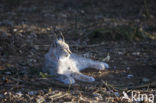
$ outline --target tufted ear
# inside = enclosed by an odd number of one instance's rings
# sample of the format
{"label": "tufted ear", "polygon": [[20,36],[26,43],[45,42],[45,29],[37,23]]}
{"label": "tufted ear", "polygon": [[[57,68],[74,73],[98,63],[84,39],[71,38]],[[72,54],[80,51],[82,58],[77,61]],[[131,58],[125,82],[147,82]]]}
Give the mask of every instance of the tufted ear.
{"label": "tufted ear", "polygon": [[60,32],[61,38],[64,42],[65,41],[64,37],[62,33],[63,32]]}
{"label": "tufted ear", "polygon": [[58,40],[60,40],[64,42],[65,42],[64,37],[61,31],[60,33],[59,31],[58,36]]}
{"label": "tufted ear", "polygon": [[56,27],[53,27],[54,31],[54,35],[56,40],[60,40],[65,41],[64,37],[61,31],[56,30]]}
{"label": "tufted ear", "polygon": [[55,40],[58,40],[58,36],[57,36],[56,32],[54,32],[54,36]]}
{"label": "tufted ear", "polygon": [[58,35],[57,34],[56,27],[53,27],[54,33],[54,39],[57,40],[58,40]]}

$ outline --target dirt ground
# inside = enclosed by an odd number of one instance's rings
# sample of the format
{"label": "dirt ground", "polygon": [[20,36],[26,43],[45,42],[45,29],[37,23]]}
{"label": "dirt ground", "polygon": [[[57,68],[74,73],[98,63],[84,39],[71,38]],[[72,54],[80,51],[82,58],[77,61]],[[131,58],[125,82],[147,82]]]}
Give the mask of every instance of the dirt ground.
{"label": "dirt ground", "polygon": [[[146,93],[149,97],[150,93],[156,95],[156,52],[156,0],[132,0],[134,1],[127,0],[101,0],[97,1],[93,0],[59,0],[31,0],[33,1],[25,0],[26,1],[18,0],[13,1],[11,0],[1,0],[0,3],[0,102],[3,103],[31,103],[72,102],[87,103],[92,102],[99,103],[118,103],[137,102],[130,100],[122,99],[125,91],[131,98],[131,92],[134,91],[138,93]],[[48,49],[54,37],[53,29],[54,25],[58,30],[62,31],[66,40],[69,44],[72,52],[74,52],[83,56],[91,58],[95,60],[104,61],[105,57],[110,56],[110,60],[105,60],[110,66],[109,70],[99,71],[89,68],[82,73],[95,77],[96,81],[92,83],[85,83],[77,81],[75,85],[69,86],[61,84],[55,81],[55,83],[44,79],[40,72],[42,68],[44,56]],[[150,103],[149,101],[141,101],[141,100],[136,103]]]}

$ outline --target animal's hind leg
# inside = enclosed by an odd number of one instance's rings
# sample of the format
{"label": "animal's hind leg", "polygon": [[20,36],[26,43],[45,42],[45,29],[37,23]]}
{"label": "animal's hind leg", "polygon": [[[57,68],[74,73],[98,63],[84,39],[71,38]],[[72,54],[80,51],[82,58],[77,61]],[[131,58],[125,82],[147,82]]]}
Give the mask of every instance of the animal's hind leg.
{"label": "animal's hind leg", "polygon": [[91,59],[86,58],[78,56],[75,57],[80,58],[76,61],[81,65],[78,65],[78,67],[80,71],[85,69],[88,68],[94,68],[100,70],[104,70],[109,68],[109,65],[107,63],[103,62],[95,61]]}
{"label": "animal's hind leg", "polygon": [[89,66],[92,67],[98,70],[104,70],[109,68],[109,65],[108,64],[103,62],[93,61],[93,63]]}
{"label": "animal's hind leg", "polygon": [[95,80],[93,77],[89,76],[83,74],[78,72],[75,72],[70,75],[77,80],[87,82],[94,82]]}

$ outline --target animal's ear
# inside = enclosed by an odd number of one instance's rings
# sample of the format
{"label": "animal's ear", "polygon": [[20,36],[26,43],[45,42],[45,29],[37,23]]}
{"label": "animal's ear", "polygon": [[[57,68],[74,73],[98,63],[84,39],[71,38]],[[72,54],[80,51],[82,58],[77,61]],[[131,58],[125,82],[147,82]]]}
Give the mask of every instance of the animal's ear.
{"label": "animal's ear", "polygon": [[60,34],[63,41],[65,41],[64,37],[61,31]]}
{"label": "animal's ear", "polygon": [[62,32],[57,33],[60,34],[58,36],[58,40],[60,40],[64,42],[65,42],[64,36],[63,36]]}
{"label": "animal's ear", "polygon": [[56,30],[56,27],[53,27],[54,31],[54,35],[56,40],[60,40],[65,41],[64,37],[61,31]]}
{"label": "animal's ear", "polygon": [[55,40],[58,40],[58,37],[55,30],[54,32],[54,36]]}
{"label": "animal's ear", "polygon": [[57,40],[59,39],[57,38],[59,38],[57,34],[56,27],[53,27],[54,33],[54,39]]}

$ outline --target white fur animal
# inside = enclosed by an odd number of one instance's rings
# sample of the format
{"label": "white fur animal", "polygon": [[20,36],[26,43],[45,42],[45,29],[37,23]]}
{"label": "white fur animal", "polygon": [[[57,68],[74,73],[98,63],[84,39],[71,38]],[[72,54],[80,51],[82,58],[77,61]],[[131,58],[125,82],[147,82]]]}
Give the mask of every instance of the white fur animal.
{"label": "white fur animal", "polygon": [[93,77],[85,75],[79,72],[87,68],[94,68],[99,70],[103,70],[107,68],[109,68],[108,64],[107,64],[103,62],[96,61],[86,58],[79,56],[71,52],[67,43],[62,39],[58,39],[52,44],[47,54],[45,54],[45,62],[44,66],[43,71],[51,75],[55,77],[51,77],[62,82],[65,84],[74,84],[76,79],[77,80],[87,82],[93,82],[96,80]]}

